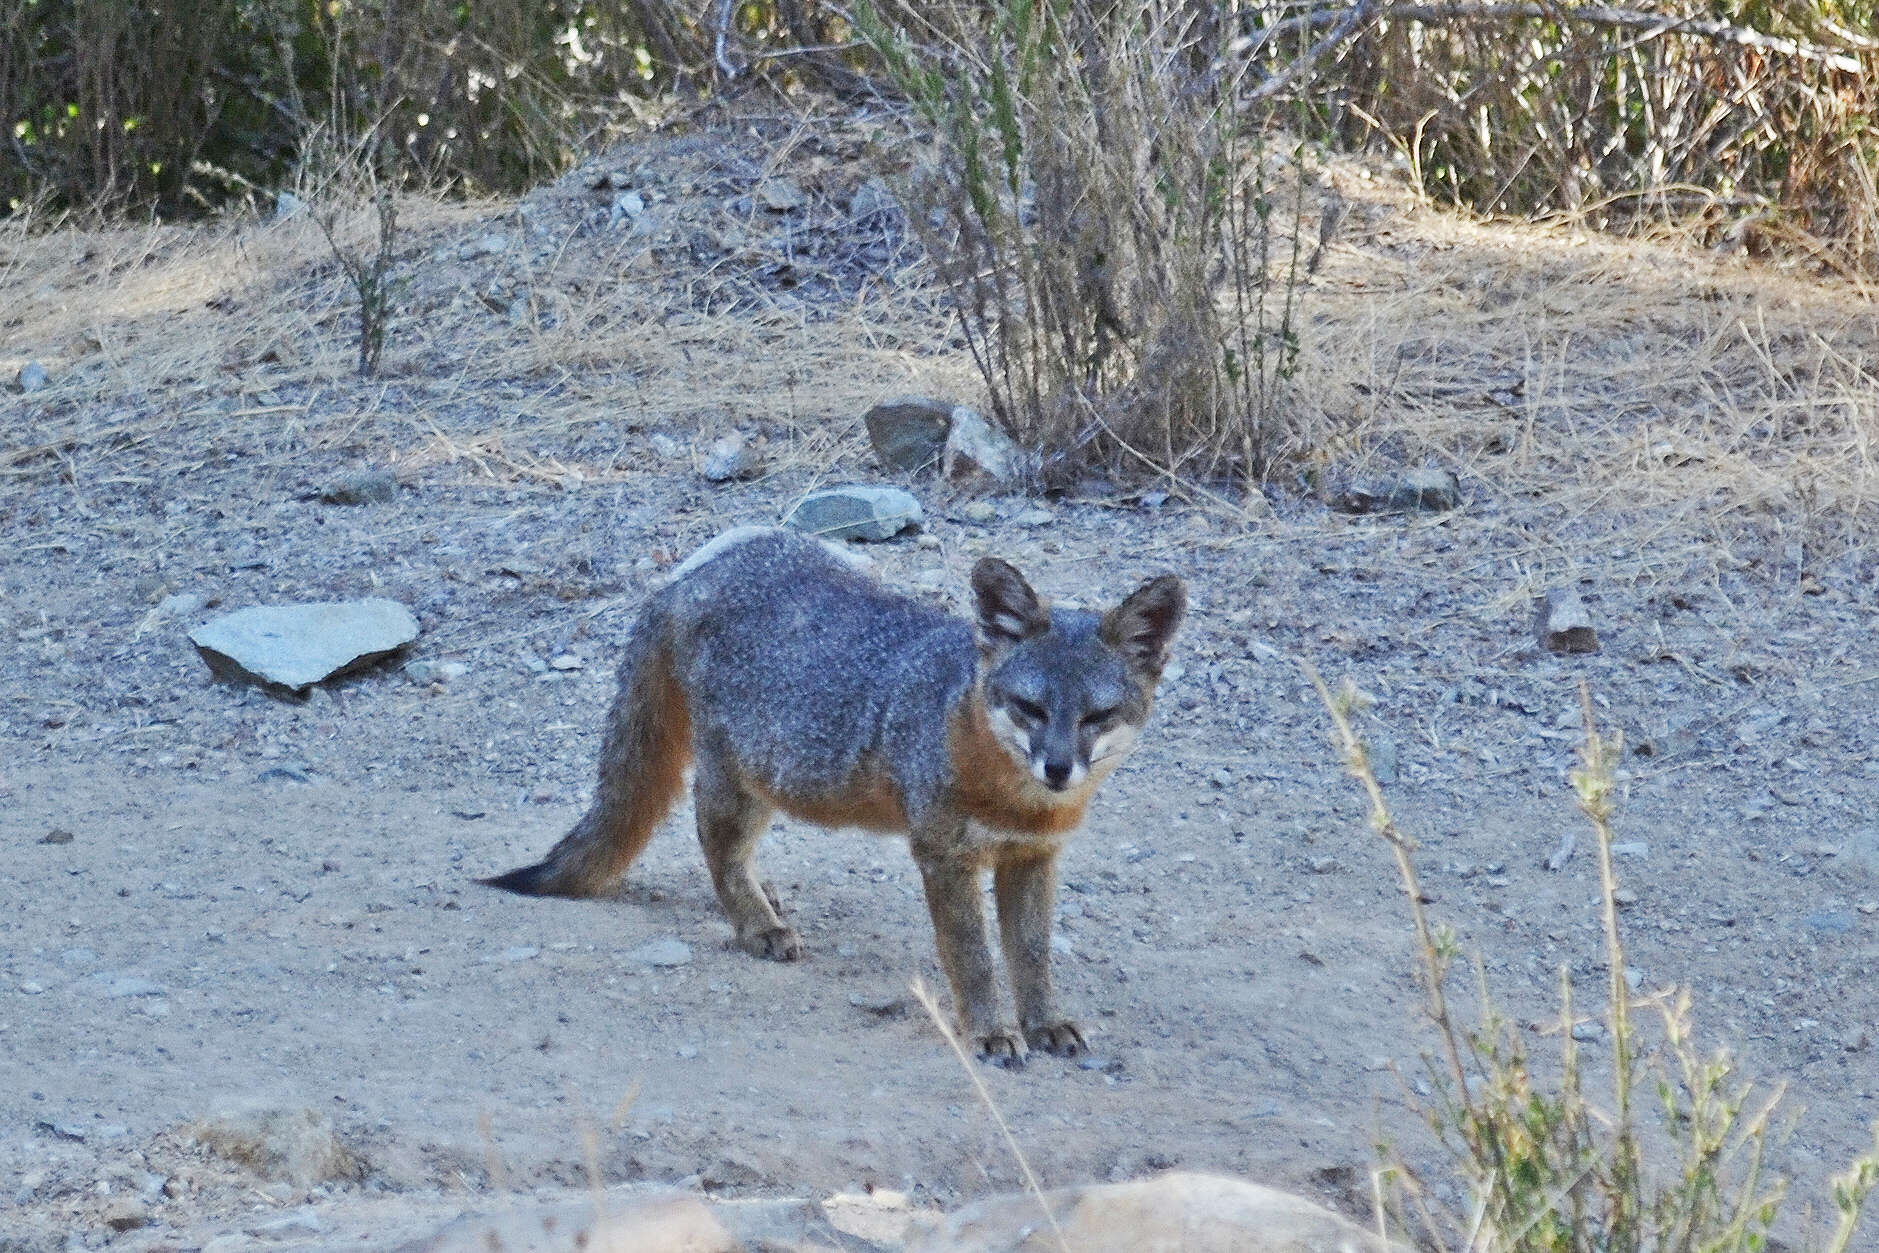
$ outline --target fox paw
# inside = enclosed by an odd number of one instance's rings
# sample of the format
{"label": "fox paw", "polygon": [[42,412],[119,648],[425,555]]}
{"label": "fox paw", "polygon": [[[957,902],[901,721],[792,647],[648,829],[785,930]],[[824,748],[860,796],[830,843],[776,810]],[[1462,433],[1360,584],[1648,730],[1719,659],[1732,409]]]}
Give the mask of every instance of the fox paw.
{"label": "fox paw", "polygon": [[1027,1052],[1026,1044],[1015,1030],[999,1029],[975,1037],[979,1060],[1006,1069],[1016,1070],[1024,1068]]}
{"label": "fox paw", "polygon": [[789,926],[779,926],[740,936],[739,943],[744,950],[756,957],[783,962],[799,961],[805,954],[805,947],[799,933]]}
{"label": "fox paw", "polygon": [[1070,1057],[1087,1054],[1090,1050],[1088,1043],[1080,1029],[1073,1021],[1065,1020],[1056,1023],[1031,1027],[1025,1033],[1030,1048],[1057,1056]]}

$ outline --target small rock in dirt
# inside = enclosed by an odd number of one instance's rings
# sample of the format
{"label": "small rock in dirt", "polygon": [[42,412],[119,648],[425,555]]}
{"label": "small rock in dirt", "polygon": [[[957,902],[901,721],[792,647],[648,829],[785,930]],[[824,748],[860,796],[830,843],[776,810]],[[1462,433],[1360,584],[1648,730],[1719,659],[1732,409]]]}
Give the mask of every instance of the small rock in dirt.
{"label": "small rock in dirt", "polygon": [[1335,857],[1314,857],[1308,864],[1309,871],[1315,875],[1327,875],[1335,873],[1341,868]]}
{"label": "small rock in dirt", "polygon": [[898,488],[868,485],[850,485],[815,491],[798,501],[784,521],[787,526],[830,540],[854,539],[875,542],[885,541],[909,527],[919,524],[923,516],[920,504],[912,495]]}
{"label": "small rock in dirt", "polygon": [[303,691],[314,683],[364,667],[397,651],[419,636],[418,621],[406,606],[387,598],[368,598],[354,601],[255,606],[219,616],[189,634],[208,666],[221,678]]}
{"label": "small rock in dirt", "polygon": [[509,242],[504,234],[492,232],[465,242],[459,246],[458,257],[462,260],[472,260],[500,253],[507,249]]}
{"label": "small rock in dirt", "polygon": [[382,469],[364,469],[343,474],[320,488],[317,498],[323,503],[348,506],[389,502],[397,497],[400,482],[392,472]]}
{"label": "small rock in dirt", "polygon": [[1572,857],[1576,849],[1576,835],[1569,830],[1562,833],[1554,849],[1545,860],[1543,864],[1548,871],[1555,872],[1562,870]]}
{"label": "small rock in dirt", "polygon": [[495,959],[500,963],[511,964],[533,959],[540,954],[540,948],[532,945],[520,945],[504,949]]}
{"label": "small rock in dirt", "polygon": [[967,503],[960,511],[962,516],[969,522],[980,525],[985,525],[996,521],[998,515],[996,506],[992,502],[984,500],[975,500]]}
{"label": "small rock in dirt", "polygon": [[303,213],[306,207],[305,202],[292,192],[283,191],[277,194],[273,220],[279,222],[286,221]]}
{"label": "small rock in dirt", "polygon": [[945,401],[921,396],[900,396],[870,407],[863,419],[873,449],[884,470],[918,474],[939,464],[952,427],[955,407]]}
{"label": "small rock in dirt", "polygon": [[84,1125],[72,1122],[42,1120],[34,1124],[36,1129],[60,1139],[83,1142],[88,1139],[90,1132]]}
{"label": "small rock in dirt", "polygon": [[733,431],[714,442],[707,454],[701,470],[703,477],[709,482],[726,482],[753,476],[760,468],[759,461],[746,436]]}
{"label": "small rock in dirt", "polygon": [[1568,587],[1548,590],[1540,604],[1537,622],[1538,642],[1549,651],[1565,653],[1593,653],[1599,651],[1600,645],[1589,614],[1576,592]]}
{"label": "small rock in dirt", "polygon": [[179,592],[164,596],[157,606],[159,612],[173,618],[183,618],[191,616],[203,609],[209,602],[209,596],[198,592]]}
{"label": "small rock in dirt", "polygon": [[260,771],[256,777],[257,782],[272,782],[310,785],[313,781],[312,771],[303,763],[287,762]]}
{"label": "small rock in dirt", "polygon": [[691,947],[683,941],[672,937],[667,937],[648,942],[632,951],[628,956],[629,960],[644,965],[660,968],[671,968],[689,965],[693,959]]}
{"label": "small rock in dirt", "polygon": [[1642,841],[1627,841],[1625,842],[1614,842],[1611,846],[1611,851],[1614,857],[1641,860],[1649,860],[1649,843]]}
{"label": "small rock in dirt", "polygon": [[247,1229],[250,1234],[266,1239],[285,1240],[320,1234],[324,1228],[317,1214],[309,1209],[255,1223]]}
{"label": "small rock in dirt", "polygon": [[1574,1040],[1584,1043],[1596,1043],[1604,1038],[1605,1032],[1603,1024],[1595,1021],[1585,1021],[1574,1024],[1571,1030],[1571,1035]]}
{"label": "small rock in dirt", "polygon": [[906,995],[895,993],[883,993],[869,994],[858,992],[848,995],[849,1005],[875,1017],[885,1019],[903,1017],[910,1006]]}
{"label": "small rock in dirt", "polygon": [[1425,467],[1405,475],[1395,488],[1390,502],[1392,507],[1407,510],[1417,509],[1434,512],[1450,511],[1459,507],[1462,502],[1460,484],[1454,472],[1445,468]]}
{"label": "small rock in dirt", "polygon": [[1852,871],[1879,879],[1879,827],[1865,827],[1852,832],[1841,844],[1838,865]]}
{"label": "small rock in dirt", "polygon": [[448,683],[466,675],[470,669],[467,664],[460,661],[425,659],[408,662],[402,671],[410,681],[421,686],[425,686],[435,683]]}
{"label": "small rock in dirt", "polygon": [[680,460],[689,457],[687,447],[679,441],[662,432],[655,432],[649,436],[648,441],[659,456],[668,460]]}
{"label": "small rock in dirt", "polygon": [[148,978],[131,974],[106,971],[90,977],[107,999],[115,999],[139,997],[157,997],[165,994],[165,988]]}
{"label": "small rock in dirt", "polygon": [[1039,528],[1052,525],[1056,520],[1056,515],[1048,509],[1041,507],[1030,507],[1017,514],[1013,521],[1017,525],[1029,528]]}
{"label": "small rock in dirt", "polygon": [[1371,738],[1368,749],[1371,767],[1379,784],[1394,784],[1399,776],[1399,751],[1395,742],[1390,738],[1378,735]]}
{"label": "small rock in dirt", "polygon": [[1637,903],[1639,899],[1638,895],[1633,890],[1623,887],[1619,887],[1613,890],[1612,898],[1615,905],[1622,909],[1629,908]]}
{"label": "small rock in dirt", "polygon": [[1871,1041],[1869,1033],[1864,1028],[1855,1028],[1843,1037],[1842,1044],[1845,1051],[1850,1052],[1861,1052],[1868,1048]]}
{"label": "small rock in dirt", "polygon": [[49,382],[49,374],[45,366],[37,361],[30,361],[17,372],[16,379],[16,387],[22,394],[30,394],[46,387]]}
{"label": "small rock in dirt", "polygon": [[638,192],[629,190],[617,193],[612,199],[609,209],[609,226],[616,226],[621,222],[639,218],[645,211],[646,205],[643,197]]}
{"label": "small rock in dirt", "polygon": [[53,828],[40,838],[38,843],[48,845],[63,845],[72,843],[75,837],[71,831],[61,828]]}
{"label": "small rock in dirt", "polygon": [[708,1190],[757,1187],[769,1183],[769,1176],[760,1163],[745,1155],[733,1152],[721,1155],[700,1171],[700,1186]]}
{"label": "small rock in dirt", "polygon": [[561,653],[549,659],[549,665],[551,669],[563,672],[569,672],[582,669],[584,664],[580,658],[570,653]]}
{"label": "small rock in dirt", "polygon": [[775,213],[787,213],[802,208],[807,198],[800,186],[790,180],[781,178],[769,178],[761,181],[755,190],[756,202],[769,211]]}
{"label": "small rock in dirt", "polygon": [[942,474],[951,481],[982,479],[1001,483],[1011,481],[1019,476],[1021,453],[1012,440],[985,420],[974,408],[961,405],[951,411],[950,429],[946,435],[942,456]]}
{"label": "small rock in dirt", "polygon": [[1855,918],[1851,912],[1840,910],[1826,910],[1807,915],[1804,919],[1804,924],[1810,931],[1824,935],[1837,935],[1849,933],[1855,928]]}
{"label": "small rock in dirt", "polygon": [[268,1108],[220,1115],[195,1126],[192,1138],[210,1150],[267,1178],[306,1188],[322,1182],[355,1181],[364,1175],[364,1163],[336,1135],[328,1119],[314,1109]]}
{"label": "small rock in dirt", "polygon": [[128,1197],[120,1197],[108,1204],[101,1215],[104,1225],[119,1233],[128,1232],[147,1225],[150,1220],[148,1208],[141,1201]]}

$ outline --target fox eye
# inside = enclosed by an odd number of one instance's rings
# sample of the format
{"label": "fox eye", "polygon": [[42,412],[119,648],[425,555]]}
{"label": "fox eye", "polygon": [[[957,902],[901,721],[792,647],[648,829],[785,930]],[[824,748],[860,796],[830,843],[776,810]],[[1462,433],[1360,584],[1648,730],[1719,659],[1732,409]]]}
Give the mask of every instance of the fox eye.
{"label": "fox eye", "polygon": [[1083,726],[1098,727],[1110,725],[1117,720],[1120,712],[1118,708],[1112,707],[1092,711],[1084,715],[1082,719]]}
{"label": "fox eye", "polygon": [[1048,714],[1040,705],[1022,698],[1012,696],[1007,698],[1011,709],[1026,721],[1034,723],[1043,723],[1048,721]]}

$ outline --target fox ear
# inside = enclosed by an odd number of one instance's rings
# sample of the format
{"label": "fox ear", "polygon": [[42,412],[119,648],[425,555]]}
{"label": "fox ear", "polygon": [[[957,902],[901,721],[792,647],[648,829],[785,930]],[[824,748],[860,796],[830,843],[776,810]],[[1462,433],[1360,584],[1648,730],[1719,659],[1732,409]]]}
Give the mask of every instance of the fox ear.
{"label": "fox ear", "polygon": [[983,558],[975,566],[970,578],[976,601],[978,634],[983,649],[994,651],[1010,647],[1050,629],[1049,610],[1017,569],[1005,561],[995,558]]}
{"label": "fox ear", "polygon": [[1132,665],[1158,678],[1167,658],[1168,647],[1185,611],[1186,595],[1183,582],[1174,575],[1162,575],[1144,584],[1103,617],[1099,629],[1099,638],[1125,655]]}

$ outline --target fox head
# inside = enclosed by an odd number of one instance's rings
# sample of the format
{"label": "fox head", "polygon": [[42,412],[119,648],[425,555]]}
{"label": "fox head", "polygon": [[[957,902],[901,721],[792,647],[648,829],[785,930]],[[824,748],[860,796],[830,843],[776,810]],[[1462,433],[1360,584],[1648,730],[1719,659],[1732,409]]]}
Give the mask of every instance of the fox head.
{"label": "fox head", "polygon": [[1105,614],[1063,609],[1053,614],[1015,567],[999,559],[986,557],[973,570],[981,681],[989,726],[1000,744],[1036,781],[1053,792],[1066,792],[1106,775],[1130,752],[1150,710],[1153,694],[1187,601],[1182,580],[1169,574],[1148,581]]}

